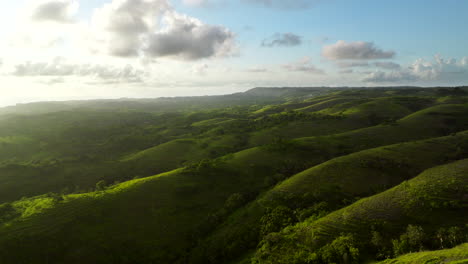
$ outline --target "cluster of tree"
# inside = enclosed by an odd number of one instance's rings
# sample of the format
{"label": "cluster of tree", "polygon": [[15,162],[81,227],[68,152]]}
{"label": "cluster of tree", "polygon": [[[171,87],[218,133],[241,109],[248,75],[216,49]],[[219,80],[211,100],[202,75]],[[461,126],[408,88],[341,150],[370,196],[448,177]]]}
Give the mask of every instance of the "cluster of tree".
{"label": "cluster of tree", "polygon": [[415,225],[408,225],[404,233],[400,234],[399,237],[392,239],[387,239],[380,233],[376,231],[372,231],[372,237],[370,243],[374,249],[375,259],[384,259],[393,257],[397,257],[404,254],[422,251],[425,250],[436,250],[454,247],[463,243],[468,242],[468,227],[453,226],[449,227],[442,227],[434,232],[426,232],[423,227]]}
{"label": "cluster of tree", "polygon": [[[313,251],[306,247],[297,247],[300,245],[294,244],[295,239],[291,233],[287,235],[291,237],[282,238],[278,233],[269,233],[259,245],[260,249],[254,256],[251,263],[254,264],[266,263],[270,264],[275,263],[306,264],[327,264],[332,263],[355,264],[362,263],[363,259],[363,256],[360,249],[361,245],[354,235],[343,233],[331,242]],[[272,260],[270,255],[274,255],[277,249],[274,245],[279,241],[277,240],[282,240],[284,247],[290,247],[290,250],[285,250],[290,254],[277,256],[278,259]]]}

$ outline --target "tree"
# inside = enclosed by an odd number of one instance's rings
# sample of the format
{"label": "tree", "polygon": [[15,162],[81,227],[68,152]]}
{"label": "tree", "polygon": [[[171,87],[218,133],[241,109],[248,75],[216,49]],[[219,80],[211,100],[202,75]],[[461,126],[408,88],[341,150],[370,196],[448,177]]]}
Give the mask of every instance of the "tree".
{"label": "tree", "polygon": [[406,233],[408,238],[408,241],[412,251],[421,251],[423,248],[423,243],[425,239],[425,234],[423,228],[419,226],[408,225]]}
{"label": "tree", "polygon": [[358,247],[356,245],[356,239],[350,234],[342,235],[334,240],[333,242],[325,246],[320,249],[319,254],[324,264],[325,263],[342,263],[346,264],[359,263],[359,256],[360,256]]}
{"label": "tree", "polygon": [[261,225],[260,231],[262,236],[266,235],[273,232],[277,232],[289,225],[291,225],[297,222],[297,219],[294,213],[290,208],[283,206],[279,206],[274,209],[262,217],[260,221]]}
{"label": "tree", "polygon": [[406,232],[401,235],[399,239],[393,240],[392,239],[394,254],[397,256],[411,252],[415,252],[423,250],[423,244],[426,236],[422,227],[418,226],[408,225]]}
{"label": "tree", "polygon": [[464,242],[464,232],[462,232],[461,228],[454,226],[455,227],[451,227],[447,230],[448,242],[450,247],[453,247],[458,245]]}

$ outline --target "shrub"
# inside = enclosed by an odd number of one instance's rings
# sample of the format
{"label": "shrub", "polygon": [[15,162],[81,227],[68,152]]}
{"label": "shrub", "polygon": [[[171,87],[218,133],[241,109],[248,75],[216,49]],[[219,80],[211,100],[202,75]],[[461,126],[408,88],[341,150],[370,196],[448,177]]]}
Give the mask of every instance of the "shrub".
{"label": "shrub", "polygon": [[266,235],[273,232],[277,232],[289,225],[296,223],[298,221],[293,211],[287,207],[283,206],[278,206],[262,217],[260,221],[261,225],[260,232],[262,236]]}
{"label": "shrub", "polygon": [[348,234],[349,235],[342,235],[334,240],[333,242],[325,246],[320,249],[319,254],[321,257],[323,263],[347,263],[345,264],[359,263],[360,258],[358,246],[357,248],[356,244],[356,240],[352,235]]}
{"label": "shrub", "polygon": [[423,228],[419,226],[408,225],[406,232],[402,234],[398,240],[392,240],[393,245],[394,253],[397,256],[408,253],[413,252],[421,251],[423,249],[423,245],[425,238],[425,234]]}

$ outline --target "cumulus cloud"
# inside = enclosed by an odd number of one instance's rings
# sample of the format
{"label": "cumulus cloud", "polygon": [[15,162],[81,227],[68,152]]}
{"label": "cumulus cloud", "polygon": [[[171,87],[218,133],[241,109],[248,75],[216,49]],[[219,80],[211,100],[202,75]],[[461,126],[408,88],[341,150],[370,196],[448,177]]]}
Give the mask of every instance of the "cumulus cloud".
{"label": "cumulus cloud", "polygon": [[114,0],[113,2],[104,6],[96,11],[92,20],[92,31],[90,35],[93,45],[92,51],[100,53],[105,53],[112,56],[125,57],[145,56],[154,57],[168,57],[185,60],[194,60],[227,54],[233,50],[235,35],[225,27],[205,24],[197,19],[175,12],[166,0]]}
{"label": "cumulus cloud", "polygon": [[291,72],[302,72],[314,74],[325,74],[325,72],[311,64],[311,60],[308,56],[304,58],[295,62],[284,65],[281,67],[284,69]]}
{"label": "cumulus cloud", "polygon": [[302,37],[298,35],[291,33],[277,33],[272,36],[268,38],[263,40],[261,46],[266,47],[282,46],[289,47],[294,46],[298,46],[302,44]]}
{"label": "cumulus cloud", "polygon": [[123,67],[101,65],[81,64],[74,64],[66,62],[63,58],[56,58],[49,62],[28,62],[16,64],[12,66],[12,70],[9,74],[19,77],[55,77],[57,78],[70,76],[85,77],[92,77],[104,80],[116,80],[128,82],[141,82],[145,74],[144,71],[137,69],[130,65],[127,65]]}
{"label": "cumulus cloud", "polygon": [[341,40],[334,44],[324,46],[322,51],[322,55],[326,58],[332,60],[363,60],[386,59],[392,58],[396,55],[394,51],[385,51],[377,47],[371,42],[348,42]]}
{"label": "cumulus cloud", "polygon": [[39,0],[32,3],[30,14],[30,20],[38,22],[45,22],[43,21],[62,23],[69,23],[73,21],[73,18],[76,13],[78,9],[78,2],[71,0]]}
{"label": "cumulus cloud", "polygon": [[384,82],[389,83],[415,81],[430,81],[434,83],[440,82],[444,83],[455,82],[463,83],[468,81],[468,61],[465,57],[458,61],[454,58],[448,59],[444,59],[441,55],[436,55],[432,61],[421,59],[416,60],[411,66],[406,69],[397,70],[401,68],[394,66],[396,70],[389,72],[378,71],[367,74],[363,79],[364,82],[380,83]]}
{"label": "cumulus cloud", "polygon": [[115,0],[110,3],[105,5],[94,12],[91,22],[91,28],[89,36],[92,51],[99,53],[104,53],[112,56],[125,57],[137,56],[142,47],[144,40],[157,26],[157,19],[170,8],[169,3],[165,0]]}
{"label": "cumulus cloud", "polygon": [[409,67],[412,72],[416,75],[422,78],[427,79],[434,79],[455,77],[461,74],[465,75],[468,71],[467,57],[463,58],[459,61],[453,58],[449,59],[445,59],[439,55],[435,55],[433,61],[427,61],[423,59],[418,59]]}
{"label": "cumulus cloud", "polygon": [[395,63],[391,62],[375,62],[373,65],[376,67],[389,70],[397,70],[401,68],[400,64]]}
{"label": "cumulus cloud", "polygon": [[174,12],[170,12],[164,17],[163,24],[167,25],[159,31],[149,35],[147,47],[144,50],[147,55],[154,57],[170,57],[185,60],[194,60],[216,56],[226,56],[232,54],[235,46],[234,41],[234,34],[226,28],[221,26],[215,26],[204,24],[200,20],[183,15]]}
{"label": "cumulus cloud", "polygon": [[388,72],[379,71],[375,72],[372,72],[367,75],[363,79],[364,82],[377,83],[391,83],[409,81],[409,82],[416,81],[418,78],[414,75],[409,72],[399,71],[401,72]]}
{"label": "cumulus cloud", "polygon": [[309,8],[315,5],[321,1],[322,0],[243,0],[244,2],[261,5],[267,7],[277,8],[290,9],[305,8]]}

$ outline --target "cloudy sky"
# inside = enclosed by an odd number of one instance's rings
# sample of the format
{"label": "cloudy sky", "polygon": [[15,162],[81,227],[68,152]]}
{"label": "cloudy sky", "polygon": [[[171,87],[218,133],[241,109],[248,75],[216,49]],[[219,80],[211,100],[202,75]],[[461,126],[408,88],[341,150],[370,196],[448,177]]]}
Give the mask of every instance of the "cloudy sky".
{"label": "cloudy sky", "polygon": [[468,1],[459,0],[183,0],[16,0],[0,2],[0,106],[33,101],[77,99],[223,94],[246,90],[256,86],[359,86],[418,85],[425,86],[448,85],[468,85]]}

